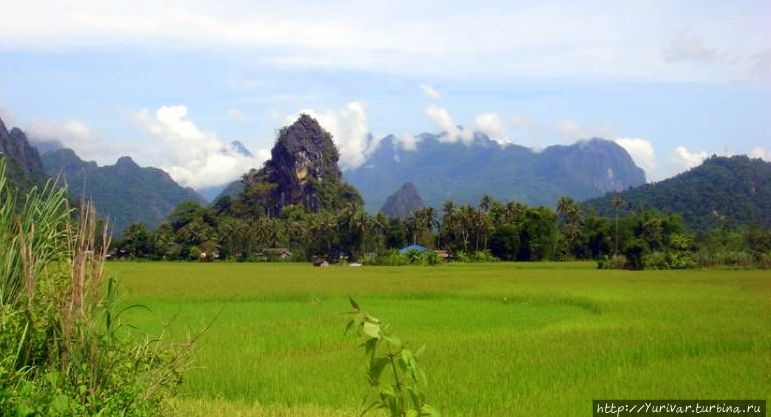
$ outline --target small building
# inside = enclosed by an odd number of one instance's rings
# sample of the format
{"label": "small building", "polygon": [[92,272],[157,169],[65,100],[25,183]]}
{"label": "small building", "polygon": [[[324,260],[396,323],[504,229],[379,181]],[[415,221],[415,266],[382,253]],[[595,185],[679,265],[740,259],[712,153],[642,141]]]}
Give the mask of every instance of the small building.
{"label": "small building", "polygon": [[418,252],[423,253],[428,251],[428,248],[425,247],[421,245],[413,244],[400,249],[400,254],[406,254],[410,252]]}

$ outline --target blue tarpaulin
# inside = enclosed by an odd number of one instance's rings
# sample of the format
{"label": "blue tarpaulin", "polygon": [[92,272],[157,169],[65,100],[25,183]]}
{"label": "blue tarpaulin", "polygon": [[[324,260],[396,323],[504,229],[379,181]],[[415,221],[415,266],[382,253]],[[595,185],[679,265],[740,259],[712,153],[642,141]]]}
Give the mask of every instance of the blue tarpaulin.
{"label": "blue tarpaulin", "polygon": [[400,253],[403,254],[414,251],[421,252],[425,252],[429,250],[425,247],[420,245],[413,244],[415,245],[410,245],[400,249]]}

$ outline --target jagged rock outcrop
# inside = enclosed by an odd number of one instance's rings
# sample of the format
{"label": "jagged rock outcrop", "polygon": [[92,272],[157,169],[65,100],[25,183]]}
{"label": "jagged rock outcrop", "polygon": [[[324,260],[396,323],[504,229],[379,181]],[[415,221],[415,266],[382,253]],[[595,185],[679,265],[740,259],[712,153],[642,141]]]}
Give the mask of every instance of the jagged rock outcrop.
{"label": "jagged rock outcrop", "polygon": [[291,125],[281,129],[276,143],[271,151],[271,157],[260,170],[252,170],[244,176],[245,189],[241,192],[241,198],[247,204],[253,203],[261,206],[267,211],[277,213],[284,207],[294,205],[301,206],[311,212],[340,209],[347,201],[362,204],[361,197],[356,189],[345,183],[338,165],[339,153],[332,140],[331,134],[322,129],[316,120],[304,114]]}
{"label": "jagged rock outcrop", "polygon": [[47,180],[40,157],[37,151],[29,142],[23,131],[15,127],[8,131],[4,122],[0,119],[0,158],[6,159],[8,178],[10,182],[23,193],[24,193],[34,186],[40,186]]}
{"label": "jagged rock outcrop", "polygon": [[414,184],[410,182],[407,182],[395,192],[389,196],[380,211],[388,217],[403,220],[407,219],[413,211],[424,207],[424,203]]}
{"label": "jagged rock outcrop", "polygon": [[70,149],[61,149],[43,154],[42,158],[45,169],[51,176],[59,176],[68,185],[68,195],[75,200],[83,198],[93,201],[100,216],[108,217],[113,231],[120,233],[133,222],[141,222],[151,227],[155,227],[164,220],[174,207],[183,201],[190,200],[205,204],[205,199],[192,189],[180,186],[163,170],[150,167],[141,167],[130,158],[126,156],[119,158],[115,165],[99,167],[94,161],[83,161]]}

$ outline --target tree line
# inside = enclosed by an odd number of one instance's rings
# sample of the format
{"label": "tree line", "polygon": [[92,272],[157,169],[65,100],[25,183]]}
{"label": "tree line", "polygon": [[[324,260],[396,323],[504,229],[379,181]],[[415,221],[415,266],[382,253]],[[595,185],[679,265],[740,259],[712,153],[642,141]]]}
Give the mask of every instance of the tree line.
{"label": "tree line", "polygon": [[387,218],[383,213],[368,214],[359,201],[344,202],[339,209],[310,212],[298,206],[289,206],[276,210],[249,204],[247,199],[224,197],[208,208],[190,200],[179,204],[154,231],[141,223],[131,224],[113,246],[113,256],[162,260],[205,260],[220,259],[243,261],[287,259],[297,261],[324,259],[330,262],[342,260],[370,263],[379,263],[407,245],[414,244],[447,252],[452,260],[488,260],[523,261],[564,260],[598,260],[600,267],[637,269],[652,268],[683,268],[724,264],[768,266],[771,249],[771,231],[760,227],[736,228],[725,223],[711,231],[694,233],[687,229],[679,215],[641,209],[623,214],[625,202],[619,198],[611,200],[614,216],[602,216],[591,210],[587,212],[573,199],[566,197],[560,199],[555,210],[548,207],[533,207],[515,201],[501,202],[485,195],[477,205],[445,203],[439,211],[429,206],[416,210],[405,220]]}

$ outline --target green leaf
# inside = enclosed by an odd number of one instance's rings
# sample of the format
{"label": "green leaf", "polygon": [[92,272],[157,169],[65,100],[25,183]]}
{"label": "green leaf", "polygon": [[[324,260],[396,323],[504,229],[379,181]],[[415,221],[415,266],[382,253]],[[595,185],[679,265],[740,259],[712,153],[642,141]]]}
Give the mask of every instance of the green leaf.
{"label": "green leaf", "polygon": [[372,386],[377,386],[379,383],[380,377],[383,371],[390,361],[386,358],[376,358],[370,364],[368,377]]}
{"label": "green leaf", "polygon": [[349,295],[349,301],[353,309],[357,311],[360,311],[360,307],[358,303]]}
{"label": "green leaf", "polygon": [[362,332],[367,336],[371,338],[378,339],[380,338],[380,326],[379,326],[368,321],[363,324],[362,328]]}
{"label": "green leaf", "polygon": [[347,334],[353,326],[355,324],[355,320],[353,319],[351,319],[347,324],[344,334]]}
{"label": "green leaf", "polygon": [[420,412],[420,416],[429,417],[441,417],[441,413],[428,404],[426,404],[421,407]]}
{"label": "green leaf", "polygon": [[50,408],[55,411],[59,413],[65,411],[68,406],[68,397],[63,394],[59,394],[53,398],[50,404]]}
{"label": "green leaf", "polygon": [[414,355],[416,358],[420,358],[424,352],[426,347],[427,346],[423,345],[414,353]]}
{"label": "green leaf", "polygon": [[384,334],[383,339],[388,342],[397,349],[397,350],[402,348],[402,346],[403,346],[401,341],[398,337],[394,336],[385,336]]}

